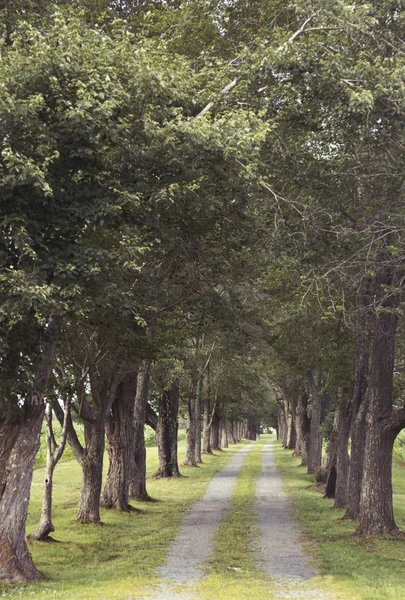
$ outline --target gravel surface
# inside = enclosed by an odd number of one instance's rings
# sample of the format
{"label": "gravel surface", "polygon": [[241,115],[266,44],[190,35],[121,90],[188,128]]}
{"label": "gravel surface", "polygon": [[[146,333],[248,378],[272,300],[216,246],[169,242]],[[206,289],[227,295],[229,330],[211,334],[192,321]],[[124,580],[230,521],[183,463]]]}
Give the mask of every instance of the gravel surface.
{"label": "gravel surface", "polygon": [[[147,600],[189,600],[193,585],[203,574],[203,564],[210,556],[212,549],[212,541],[216,529],[229,512],[230,508],[230,501],[239,471],[253,445],[249,444],[236,453],[225,468],[220,472],[213,476],[206,493],[202,499],[194,503],[184,517],[178,534],[171,546],[165,564],[157,571],[163,581],[159,586],[156,594]],[[186,585],[191,589],[188,591],[179,591],[174,588],[179,585]]]}
{"label": "gravel surface", "polygon": [[[274,595],[269,596],[278,600],[330,600],[330,597],[316,588],[311,580],[317,573],[309,564],[308,559],[303,552],[299,539],[299,531],[292,522],[292,508],[289,498],[282,490],[281,479],[276,469],[272,442],[266,442],[262,454],[262,471],[257,481],[255,510],[261,535],[257,541],[257,560],[260,566],[275,582]],[[212,478],[204,497],[195,503],[186,513],[177,536],[170,547],[166,561],[159,571],[161,582],[145,600],[192,600],[195,583],[203,576],[204,564],[211,555],[213,537],[216,529],[230,511],[230,501],[239,471],[252,445],[250,444],[234,455],[226,467]],[[245,597],[249,598],[248,589]]]}
{"label": "gravel surface", "polygon": [[308,564],[308,559],[303,552],[299,539],[300,532],[292,522],[292,508],[289,498],[282,490],[281,479],[276,468],[273,449],[271,440],[264,445],[262,455],[262,470],[257,482],[255,512],[257,516],[261,535],[258,544],[258,557],[264,571],[276,581],[275,597],[291,600],[325,600],[329,597],[312,587],[309,580],[318,573]]}

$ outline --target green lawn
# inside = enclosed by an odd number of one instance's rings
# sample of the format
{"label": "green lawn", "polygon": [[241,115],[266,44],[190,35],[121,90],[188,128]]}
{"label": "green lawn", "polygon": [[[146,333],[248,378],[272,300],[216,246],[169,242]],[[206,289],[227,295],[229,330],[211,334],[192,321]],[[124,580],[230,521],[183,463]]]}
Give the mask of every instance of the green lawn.
{"label": "green lawn", "polygon": [[[317,563],[323,577],[323,581],[336,591],[338,598],[354,600],[403,600],[405,596],[405,537],[380,539],[376,538],[361,539],[353,536],[355,523],[342,519],[344,510],[332,510],[333,501],[322,498],[322,489],[313,486],[311,476],[306,475],[306,467],[299,467],[300,459],[291,457],[291,451],[285,451],[278,442],[276,448],[277,464],[283,475],[284,488],[293,498],[296,517],[304,534],[305,539]],[[393,472],[394,482],[394,507],[397,523],[401,529],[405,529],[405,462],[395,460]]]}
{"label": "green lawn", "polygon": [[[164,560],[169,542],[174,538],[184,511],[190,504],[203,495],[213,474],[223,468],[232,455],[242,445],[237,445],[204,459],[204,464],[197,468],[181,468],[184,477],[177,480],[148,480],[148,491],[158,502],[151,504],[133,503],[142,510],[142,514],[121,514],[116,511],[102,511],[103,527],[83,526],[75,521],[81,483],[81,471],[75,461],[67,461],[57,466],[55,478],[54,519],[56,544],[30,543],[30,549],[44,577],[42,582],[23,586],[0,585],[0,596],[11,598],[89,600],[124,600],[143,597],[157,581],[155,570]],[[282,474],[285,489],[293,498],[296,517],[303,532],[303,541],[321,573],[314,583],[321,590],[330,590],[332,598],[343,600],[402,600],[405,596],[405,538],[360,539],[353,536],[355,524],[341,519],[343,511],[331,510],[332,502],[323,498],[321,488],[313,486],[311,478],[299,464],[299,459],[294,458],[277,443],[275,447],[277,463]],[[261,442],[252,446],[238,478],[231,504],[231,511],[216,533],[212,556],[207,566],[207,577],[196,587],[196,596],[202,600],[259,599],[271,597],[272,583],[255,564],[252,556],[257,530],[253,511],[255,480],[260,471],[260,451],[267,436],[262,436]],[[399,527],[405,528],[405,463],[397,459],[394,466],[395,513]],[[27,532],[33,531],[38,521],[41,505],[43,468],[35,470]],[[148,473],[152,474],[157,468],[157,448],[148,448]],[[184,440],[180,444],[180,459],[184,454]]]}
{"label": "green lawn", "polygon": [[[146,504],[132,503],[143,510],[142,514],[122,514],[116,511],[102,510],[103,526],[84,526],[75,521],[81,483],[81,469],[75,461],[64,462],[58,465],[55,474],[54,514],[53,519],[56,530],[53,536],[59,542],[48,544],[35,542],[29,544],[34,560],[44,577],[40,583],[12,587],[0,583],[0,594],[4,597],[39,599],[100,600],[126,599],[139,596],[156,580],[154,573],[157,566],[163,562],[169,542],[174,538],[183,513],[190,504],[203,495],[213,474],[222,469],[231,457],[242,445],[236,445],[213,456],[204,457],[204,464],[197,468],[180,467],[184,477],[177,480],[148,480],[148,492],[159,502]],[[35,470],[31,497],[27,533],[34,529],[39,519],[41,504],[43,469]],[[148,448],[147,453],[148,474],[153,474],[157,467],[157,448]],[[180,460],[184,455],[185,441],[181,441],[179,447]]]}

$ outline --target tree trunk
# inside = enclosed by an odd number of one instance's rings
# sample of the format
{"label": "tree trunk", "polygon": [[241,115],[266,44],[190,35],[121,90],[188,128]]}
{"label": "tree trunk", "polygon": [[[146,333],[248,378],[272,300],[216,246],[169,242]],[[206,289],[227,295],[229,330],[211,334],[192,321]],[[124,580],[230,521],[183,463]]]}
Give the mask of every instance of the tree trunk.
{"label": "tree trunk", "polygon": [[119,386],[117,392],[106,427],[108,446],[109,468],[102,496],[101,503],[104,508],[115,509],[128,512],[135,509],[129,505],[129,487],[134,448],[134,405],[137,381],[137,369],[131,372],[127,372]]}
{"label": "tree trunk", "polygon": [[187,419],[186,442],[186,453],[184,463],[185,466],[197,466],[196,457],[196,437],[197,433],[196,420],[196,398],[197,394],[196,391],[197,385],[195,380],[190,381],[189,396],[187,402]]}
{"label": "tree trunk", "polygon": [[221,419],[220,428],[221,444],[221,448],[228,448],[228,435],[226,419],[224,417],[222,421]]}
{"label": "tree trunk", "polygon": [[28,536],[28,539],[39,541],[52,541],[49,534],[56,530],[52,522],[52,505],[53,483],[53,475],[55,468],[61,457],[64,451],[66,443],[68,423],[70,412],[71,398],[67,397],[65,402],[63,426],[61,436],[60,443],[56,446],[52,424],[52,407],[50,403],[47,404],[46,413],[47,435],[47,457],[44,483],[42,508],[40,521],[36,530]]}
{"label": "tree trunk", "polygon": [[180,476],[178,465],[177,448],[178,426],[179,388],[177,381],[173,381],[170,389],[164,391],[160,399],[158,424],[156,432],[157,438],[159,464],[156,476],[167,478]]}
{"label": "tree trunk", "polygon": [[296,410],[296,416],[295,420],[296,424],[296,441],[294,453],[296,456],[300,456],[302,457],[304,449],[303,449],[305,433],[305,419],[307,410],[308,398],[306,392],[299,394]]}
{"label": "tree trunk", "polygon": [[210,372],[210,366],[208,365],[206,372],[206,387],[205,394],[203,397],[203,454],[212,454],[210,439],[211,435],[211,412],[210,401],[211,395]]}
{"label": "tree trunk", "polygon": [[210,443],[212,450],[221,450],[220,439],[220,415],[219,402],[216,400],[213,413],[211,420]]}
{"label": "tree trunk", "polygon": [[27,547],[25,537],[25,528],[35,455],[38,451],[45,406],[42,401],[38,406],[26,402],[18,419],[13,422],[6,421],[1,424],[0,435],[1,447],[0,452],[1,474],[0,527],[0,579],[12,582],[21,582],[39,579],[40,575],[33,562]]}
{"label": "tree trunk", "polygon": [[136,393],[134,409],[134,453],[131,471],[131,476],[129,492],[131,497],[139,501],[152,501],[147,492],[146,485],[146,452],[144,432],[146,411],[149,394],[150,370],[150,361],[143,361],[138,373]]}
{"label": "tree trunk", "polygon": [[201,417],[202,407],[203,379],[203,374],[198,378],[197,389],[195,412],[195,434],[196,438],[195,445],[195,460],[197,464],[202,464],[202,439],[201,441],[202,433]]}
{"label": "tree trunk", "polygon": [[81,460],[82,472],[83,477],[81,494],[77,516],[77,519],[82,523],[87,524],[92,523],[97,524],[101,524],[100,513],[100,498],[102,482],[103,457],[105,445],[105,422],[101,418],[94,422],[84,421],[84,432],[86,445],[86,449]]}
{"label": "tree trunk", "polygon": [[[366,393],[368,384],[369,358],[368,346],[369,344],[369,333],[365,332],[360,335],[357,351],[357,356],[355,368],[355,378],[353,396],[353,410],[350,435],[351,441],[351,453],[345,518],[356,520],[359,514],[360,501],[366,436],[367,432],[367,424],[366,419],[368,398]],[[363,321],[360,326],[364,327]]]}
{"label": "tree trunk", "polygon": [[33,391],[21,407],[5,406],[5,412],[0,413],[0,579],[12,582],[21,582],[40,579],[40,574],[33,562],[27,547],[25,536],[25,529],[35,456],[39,447],[41,430],[45,409],[42,394],[47,385],[51,371],[59,328],[59,317],[51,317],[48,324],[47,337],[38,375],[33,384]]}
{"label": "tree trunk", "polygon": [[331,499],[335,497],[337,474],[337,453],[338,439],[342,421],[342,402],[336,410],[333,427],[330,437],[328,447],[328,455],[327,476],[325,492],[325,497]]}
{"label": "tree trunk", "polygon": [[346,507],[347,501],[350,461],[348,449],[348,443],[350,434],[352,411],[352,399],[348,398],[344,390],[343,395],[341,411],[341,420],[337,442],[336,465],[337,473],[334,508],[340,509]]}
{"label": "tree trunk", "polygon": [[293,410],[295,410],[295,407],[290,405],[290,403],[285,399],[285,411],[287,415],[287,430],[285,448],[290,450],[294,450],[296,442],[296,432],[293,415]]}
{"label": "tree trunk", "polygon": [[315,473],[316,469],[320,468],[322,463],[322,437],[321,426],[322,398],[320,388],[320,386],[315,383],[312,373],[309,373],[307,378],[311,399],[311,412],[310,435],[309,442],[308,465],[308,473],[313,474]]}
{"label": "tree trunk", "polygon": [[370,376],[368,390],[368,421],[363,468],[363,475],[360,502],[358,535],[396,534],[399,530],[394,519],[392,500],[392,457],[393,445],[400,428],[392,423],[392,401],[393,379],[397,317],[393,312],[384,311],[377,315],[375,325]]}

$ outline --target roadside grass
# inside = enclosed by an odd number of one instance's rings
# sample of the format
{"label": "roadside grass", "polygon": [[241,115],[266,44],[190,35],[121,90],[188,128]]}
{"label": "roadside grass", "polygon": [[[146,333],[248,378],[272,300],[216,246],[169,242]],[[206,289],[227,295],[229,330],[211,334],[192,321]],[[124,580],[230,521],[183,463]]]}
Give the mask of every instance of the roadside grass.
{"label": "roadside grass", "polygon": [[[292,497],[295,510],[295,516],[303,533],[304,542],[313,556],[320,571],[323,587],[342,600],[403,600],[405,593],[404,589],[405,573],[405,536],[380,538],[376,537],[358,538],[353,535],[356,527],[352,521],[342,520],[345,511],[332,509],[333,501],[323,498],[323,488],[313,486],[313,478],[306,474],[306,467],[299,467],[300,459],[291,456],[291,451],[285,451],[277,441],[275,448],[277,465],[282,475],[284,489]],[[405,463],[395,459],[393,471],[394,508],[397,524],[401,529],[405,529]]]}
{"label": "roadside grass", "polygon": [[256,540],[258,536],[258,527],[254,512],[256,480],[261,470],[261,454],[264,442],[272,436],[268,435],[262,437],[261,441],[252,446],[238,476],[234,492],[231,501],[231,509],[229,514],[219,527],[214,536],[213,553],[207,565],[207,575],[198,585],[195,590],[196,597],[208,600],[246,600],[260,600],[270,597],[272,586],[271,579],[261,571],[255,559],[254,553]]}
{"label": "roadside grass", "polygon": [[[238,444],[212,456],[205,456],[203,465],[197,468],[181,467],[182,477],[176,480],[148,479],[148,491],[157,503],[131,503],[143,512],[123,514],[116,511],[102,510],[103,526],[81,525],[75,521],[81,485],[81,470],[76,461],[68,461],[58,465],[55,471],[53,520],[56,530],[53,536],[57,542],[53,543],[30,542],[29,547],[37,566],[45,578],[40,582],[18,587],[0,583],[0,597],[15,598],[77,600],[125,600],[145,597],[152,584],[157,583],[155,570],[164,560],[169,543],[175,536],[181,519],[188,506],[203,495],[212,476],[224,467],[234,453],[242,447]],[[43,468],[35,469],[26,532],[31,532],[37,525],[41,509]],[[147,448],[147,473],[151,475],[157,470],[157,448]],[[184,455],[185,445],[183,440],[179,445],[180,465]]]}

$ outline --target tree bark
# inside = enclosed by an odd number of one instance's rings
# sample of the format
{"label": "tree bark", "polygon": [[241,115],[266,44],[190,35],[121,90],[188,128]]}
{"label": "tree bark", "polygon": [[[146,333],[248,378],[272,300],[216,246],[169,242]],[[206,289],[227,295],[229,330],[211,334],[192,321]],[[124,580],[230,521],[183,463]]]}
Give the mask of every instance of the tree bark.
{"label": "tree bark", "polygon": [[392,499],[392,453],[394,441],[403,424],[396,421],[392,401],[393,379],[397,317],[395,313],[387,310],[382,312],[376,316],[369,383],[367,392],[368,396],[368,407],[367,430],[363,468],[363,474],[359,512],[359,522],[356,534],[361,535],[373,535],[398,533],[399,531],[394,519]]}
{"label": "tree bark", "polygon": [[221,450],[220,439],[220,412],[219,403],[217,399],[216,399],[211,420],[210,443],[212,450]]}
{"label": "tree bark", "polygon": [[73,441],[82,468],[83,480],[81,494],[77,516],[77,520],[85,524],[93,523],[97,525],[101,524],[100,513],[100,507],[102,480],[103,461],[105,445],[105,427],[113,404],[116,398],[119,387],[127,371],[131,371],[131,367],[124,361],[111,363],[110,356],[105,364],[92,364],[89,370],[89,375],[93,406],[88,405],[84,388],[84,381],[81,382],[81,388],[79,392],[80,404],[80,414],[83,418],[84,426],[85,448],[81,448],[76,437],[69,430],[68,439]]}
{"label": "tree bark", "polygon": [[321,423],[322,401],[320,386],[316,384],[312,373],[309,373],[307,377],[308,386],[311,398],[311,413],[310,434],[308,460],[308,474],[314,474],[317,468],[320,468],[322,463],[322,440]]}
{"label": "tree bark", "polygon": [[348,444],[351,426],[352,408],[352,399],[348,397],[344,389],[341,408],[341,418],[337,441],[336,464],[337,475],[336,482],[334,508],[340,509],[346,507],[347,501],[350,463],[350,458],[348,450]]}
{"label": "tree bark", "polygon": [[202,433],[201,415],[202,409],[203,380],[203,373],[198,379],[196,395],[196,403],[195,412],[196,416],[195,427],[195,434],[196,438],[195,447],[195,460],[197,464],[202,464],[202,439],[201,441]]}
{"label": "tree bark", "polygon": [[197,382],[191,379],[189,389],[189,395],[187,401],[187,419],[186,442],[186,453],[184,463],[185,466],[197,466],[196,455],[197,418],[196,412]]}
{"label": "tree bark", "polygon": [[203,397],[203,454],[212,454],[210,439],[211,427],[211,420],[210,397],[211,393],[210,376],[210,369],[208,365],[207,371],[207,375],[206,379],[207,383],[205,393]]}
{"label": "tree bark", "polygon": [[68,419],[70,412],[71,398],[67,397],[65,403],[63,425],[60,442],[57,446],[53,446],[55,442],[52,425],[52,407],[50,403],[47,404],[46,413],[47,435],[47,458],[44,482],[42,509],[40,521],[36,530],[28,536],[28,539],[39,541],[48,541],[52,540],[49,534],[56,530],[52,522],[52,505],[53,483],[53,475],[55,468],[61,457],[64,451],[66,443],[68,423]]}
{"label": "tree bark", "polygon": [[295,408],[287,399],[284,402],[285,409],[285,413],[287,416],[287,428],[285,446],[286,449],[294,450],[296,442],[296,432],[293,415]]}
{"label": "tree bark", "polygon": [[342,405],[340,404],[335,413],[333,428],[330,437],[328,447],[328,457],[327,476],[325,492],[325,497],[331,499],[335,497],[337,474],[337,453],[338,439],[342,418]]}
{"label": "tree bark", "polygon": [[83,474],[81,495],[77,515],[77,520],[85,524],[93,523],[97,525],[101,524],[100,511],[100,499],[102,484],[103,459],[105,444],[105,421],[101,419],[94,422],[84,421],[84,433],[86,449],[81,461],[82,473]]}
{"label": "tree bark", "polygon": [[134,453],[131,471],[131,476],[129,492],[131,497],[139,501],[151,501],[152,499],[147,492],[146,485],[146,452],[144,431],[147,405],[148,405],[150,374],[150,361],[145,360],[142,363],[138,373],[136,393],[134,409]]}
{"label": "tree bark", "polygon": [[369,364],[369,332],[365,330],[365,323],[362,319],[360,326],[362,330],[360,334],[357,349],[357,356],[355,368],[355,377],[353,395],[353,409],[350,434],[351,442],[351,455],[348,482],[348,487],[345,518],[356,520],[359,514],[360,500],[363,472],[363,468],[367,427],[366,417],[368,400],[367,395]]}
{"label": "tree bark", "polygon": [[34,380],[32,393],[26,398],[22,407],[5,406],[5,411],[0,416],[0,579],[12,582],[22,582],[40,579],[40,574],[34,564],[26,544],[25,529],[35,456],[39,448],[41,431],[45,408],[42,396],[50,376],[59,329],[59,317],[54,317],[49,320],[47,332],[47,339],[45,344],[38,375]]}
{"label": "tree bark", "polygon": [[226,418],[225,417],[221,420],[220,425],[220,432],[221,444],[221,448],[228,448],[228,434]]}
{"label": "tree bark", "polygon": [[170,388],[164,391],[160,399],[158,424],[156,433],[157,437],[158,454],[159,464],[156,476],[164,478],[179,477],[180,473],[178,465],[177,449],[178,427],[179,391],[178,381],[174,380]]}
{"label": "tree bark", "polygon": [[131,465],[133,458],[135,438],[134,433],[134,408],[137,380],[137,368],[127,372],[119,386],[112,406],[111,413],[106,425],[106,430],[108,445],[109,468],[102,496],[101,503],[104,508],[121,510],[126,512],[135,510],[129,503],[129,489],[131,470]]}
{"label": "tree bark", "polygon": [[295,420],[296,424],[296,441],[294,453],[297,456],[303,456],[304,450],[305,426],[305,419],[307,410],[308,398],[306,392],[299,393],[296,409],[296,416]]}

